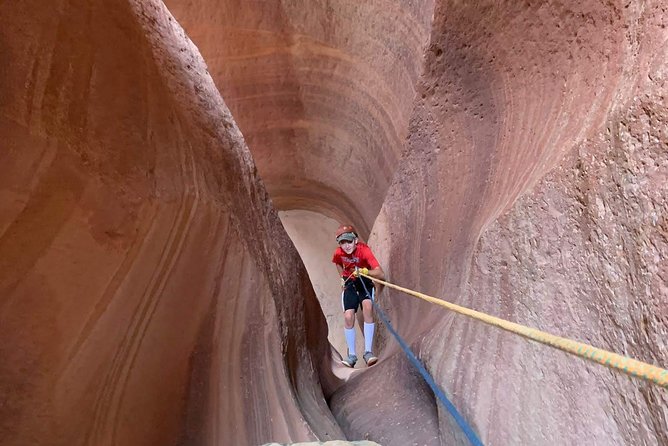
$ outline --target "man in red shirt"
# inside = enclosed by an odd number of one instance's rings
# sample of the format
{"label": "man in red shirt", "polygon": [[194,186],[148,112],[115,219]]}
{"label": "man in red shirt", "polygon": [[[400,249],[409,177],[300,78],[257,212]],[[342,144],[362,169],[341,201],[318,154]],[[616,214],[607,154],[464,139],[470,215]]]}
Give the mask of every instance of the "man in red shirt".
{"label": "man in red shirt", "polygon": [[348,357],[341,362],[346,366],[353,368],[358,360],[355,349],[355,314],[361,304],[364,320],[364,329],[365,351],[363,358],[368,366],[374,365],[378,359],[372,352],[372,348],[375,325],[373,321],[373,308],[370,296],[374,295],[375,289],[373,281],[367,278],[359,276],[357,272],[382,280],[386,279],[384,273],[373,253],[368,245],[360,241],[354,227],[350,225],[341,225],[336,232],[336,240],[339,246],[335,251],[332,260],[336,265],[341,278],[342,292],[342,301],[344,312],[344,330],[348,348]]}

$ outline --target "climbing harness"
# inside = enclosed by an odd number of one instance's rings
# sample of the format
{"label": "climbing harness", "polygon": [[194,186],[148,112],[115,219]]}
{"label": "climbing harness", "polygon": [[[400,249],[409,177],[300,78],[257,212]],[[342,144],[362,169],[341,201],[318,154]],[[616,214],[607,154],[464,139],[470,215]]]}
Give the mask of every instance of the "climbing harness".
{"label": "climbing harness", "polygon": [[[400,336],[393,327],[389,321],[386,315],[376,302],[374,294],[369,292],[364,281],[360,280],[364,288],[366,294],[371,300],[375,310],[387,328],[397,341],[402,349],[406,354],[409,360],[417,369],[438,399],[455,420],[457,424],[462,430],[471,444],[474,446],[483,446],[483,444],[473,430],[464,419],[453,404],[447,397],[443,391],[436,383],[433,378],[407,344]],[[367,275],[360,273],[357,267],[355,269],[358,275],[366,277],[372,280],[382,282]]]}
{"label": "climbing harness", "polygon": [[668,370],[663,369],[631,358],[623,356],[576,341],[556,336],[542,331],[505,320],[420,293],[364,274],[359,274],[388,287],[435,304],[442,306],[448,309],[520,335],[527,338],[562,350],[569,353],[601,364],[629,375],[643,379],[668,389]]}

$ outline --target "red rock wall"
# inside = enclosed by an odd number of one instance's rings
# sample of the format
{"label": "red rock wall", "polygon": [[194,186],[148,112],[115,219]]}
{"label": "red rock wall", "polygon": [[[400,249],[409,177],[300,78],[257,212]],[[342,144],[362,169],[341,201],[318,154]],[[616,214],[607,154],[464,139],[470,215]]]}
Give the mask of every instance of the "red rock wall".
{"label": "red rock wall", "polygon": [[325,323],[303,268],[270,203],[242,137],[195,48],[159,1],[61,1],[47,7],[40,1],[0,3],[0,131],[2,141],[0,183],[0,443],[8,445],[137,444],[256,444],[272,440],[287,441],[342,437],[326,407],[311,357],[327,365],[326,347],[305,338],[305,329],[315,338],[326,338]]}
{"label": "red rock wall", "polygon": [[[272,208],[309,210],[356,222],[365,236],[373,226],[371,241],[391,281],[493,314],[665,366],[667,213],[666,9],[659,0],[634,3],[443,1],[166,1],[176,19],[156,0],[59,0],[0,3],[0,393],[0,444],[252,444],[335,438],[369,438],[385,444],[459,444],[465,440],[384,331],[379,331],[381,362],[342,385],[332,376],[325,322],[304,269]],[[653,386],[391,292],[380,297],[393,322],[487,444],[661,444],[666,443],[666,396]],[[200,49],[209,68],[177,23],[177,18]]]}
{"label": "red rock wall", "polygon": [[[437,5],[431,43],[405,157],[389,191],[371,240],[382,249],[382,256],[395,282],[492,314],[665,366],[668,362],[665,345],[666,319],[666,194],[666,15],[660,2],[629,4],[442,2]],[[452,315],[393,292],[386,304],[400,332],[409,335],[435,375],[487,444],[581,444],[584,437],[588,444],[665,444],[665,395],[656,387],[459,316]],[[449,416],[441,412],[442,441],[457,441],[457,436],[448,432]]]}
{"label": "red rock wall", "polygon": [[326,214],[335,219],[353,221],[366,236],[380,208],[406,138],[416,83],[422,68],[422,50],[428,38],[433,1],[344,0],[335,2],[322,0],[271,1],[225,0],[200,1],[166,0],[166,4],[201,50],[213,77],[243,133],[274,203],[280,209],[307,209]]}
{"label": "red rock wall", "polygon": [[[643,83],[643,94],[609,119],[603,131],[583,144],[485,232],[476,248],[465,299],[484,311],[623,354],[664,367],[668,362],[668,350],[666,345],[668,292],[666,285],[668,243],[666,228],[667,157],[666,136],[668,110],[660,97],[666,93],[667,69],[654,62],[650,72],[655,82]],[[667,444],[665,409],[668,402],[664,389],[548,348],[527,342],[491,328],[472,330],[471,324],[455,323],[451,333],[473,347],[466,354],[442,345],[433,347],[476,365],[476,373],[456,381],[456,386],[475,398],[466,399],[477,419],[489,419],[487,437],[500,444],[518,437],[529,442],[567,438],[573,444],[586,435],[591,444]],[[483,383],[483,376],[498,376],[499,384]],[[444,373],[453,373],[452,367],[444,366]],[[509,402],[519,409],[508,411]],[[475,341],[484,336],[485,343]]]}

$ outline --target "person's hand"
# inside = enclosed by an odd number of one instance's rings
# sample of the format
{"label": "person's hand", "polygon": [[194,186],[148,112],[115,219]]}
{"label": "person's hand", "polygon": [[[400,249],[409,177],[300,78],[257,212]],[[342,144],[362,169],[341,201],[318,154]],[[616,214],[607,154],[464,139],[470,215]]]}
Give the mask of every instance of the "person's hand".
{"label": "person's hand", "polygon": [[346,283],[346,279],[343,277],[341,277],[340,280],[341,286],[342,288],[345,287]]}
{"label": "person's hand", "polygon": [[369,270],[366,268],[358,268],[360,269],[356,269],[353,273],[354,276],[357,277],[361,274],[363,275],[367,275],[369,274]]}

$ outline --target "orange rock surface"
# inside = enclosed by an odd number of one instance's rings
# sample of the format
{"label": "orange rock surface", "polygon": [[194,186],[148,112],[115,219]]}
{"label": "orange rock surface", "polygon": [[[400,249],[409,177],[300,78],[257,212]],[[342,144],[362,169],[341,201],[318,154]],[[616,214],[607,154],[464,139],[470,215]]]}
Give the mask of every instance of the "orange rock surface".
{"label": "orange rock surface", "polygon": [[194,46],[160,2],[60,2],[52,10],[38,0],[0,5],[1,48],[4,60],[0,128],[3,144],[0,180],[2,193],[0,303],[0,436],[2,444],[123,445],[174,444],[248,444],[343,437],[327,407],[313,361],[327,364],[326,326],[305,271],[270,202],[241,135]]}
{"label": "orange rock surface", "polygon": [[[355,1],[125,0],[0,1],[0,333],[0,445],[235,445],[366,439],[385,445],[467,443],[458,429],[382,326],[378,330],[379,363],[371,369],[342,370],[327,335],[340,330],[335,272],[325,263],[335,244],[326,230],[335,221],[352,221],[375,250],[390,281],[507,319],[668,367],[668,13],[662,1],[630,2]],[[667,397],[662,389],[386,289],[379,303],[485,444],[649,444],[668,444]],[[329,338],[341,350],[340,332]]]}

